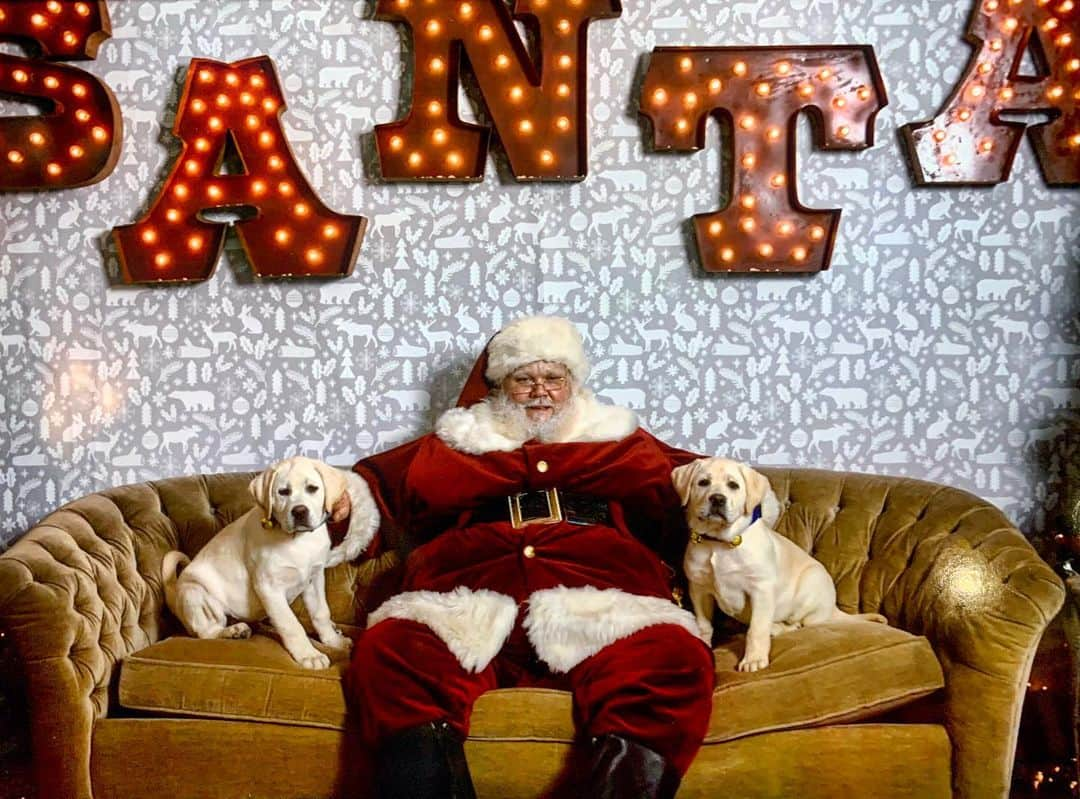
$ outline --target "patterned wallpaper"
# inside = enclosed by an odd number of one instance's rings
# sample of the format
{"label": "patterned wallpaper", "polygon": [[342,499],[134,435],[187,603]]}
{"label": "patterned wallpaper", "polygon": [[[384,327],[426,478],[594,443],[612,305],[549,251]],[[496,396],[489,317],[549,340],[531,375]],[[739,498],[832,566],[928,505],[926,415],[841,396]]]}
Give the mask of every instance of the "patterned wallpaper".
{"label": "patterned wallpaper", "polygon": [[[971,0],[625,1],[622,17],[590,27],[590,173],[580,184],[532,185],[510,182],[493,160],[483,183],[467,185],[388,185],[377,182],[371,127],[398,116],[406,58],[396,26],[370,20],[373,3],[338,0],[110,0],[113,34],[86,69],[102,77],[117,95],[126,123],[123,153],[114,174],[96,186],[55,193],[11,193],[0,203],[0,549],[59,503],[107,486],[179,474],[254,469],[286,455],[304,453],[343,465],[424,432],[453,400],[487,335],[516,315],[543,311],[568,315],[580,326],[595,361],[594,386],[606,399],[637,408],[647,428],[675,445],[754,461],[917,476],[960,486],[998,503],[1029,535],[1045,530],[1077,448],[1080,191],[1046,188],[1028,143],[1022,144],[1011,181],[991,189],[913,189],[900,149],[898,127],[936,114],[969,56],[962,35]],[[799,129],[800,196],[804,206],[844,209],[831,271],[808,277],[707,276],[696,266],[688,217],[720,208],[720,128],[710,122],[707,149],[692,155],[652,154],[645,145],[635,100],[654,45],[873,44],[891,102],[877,119],[876,145],[863,153],[813,152],[805,119]],[[337,282],[257,282],[233,236],[215,275],[206,283],[170,288],[116,287],[117,260],[108,232],[145,212],[179,148],[170,131],[188,61],[196,55],[229,61],[266,53],[275,60],[289,104],[283,118],[297,157],[323,200],[335,210],[368,216],[369,231],[353,276]]]}

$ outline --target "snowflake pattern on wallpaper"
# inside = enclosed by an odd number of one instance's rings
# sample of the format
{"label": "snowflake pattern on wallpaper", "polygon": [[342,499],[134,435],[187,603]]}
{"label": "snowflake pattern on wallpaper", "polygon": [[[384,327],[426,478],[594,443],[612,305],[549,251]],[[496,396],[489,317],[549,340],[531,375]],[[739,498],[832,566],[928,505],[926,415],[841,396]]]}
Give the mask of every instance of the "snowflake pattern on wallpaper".
{"label": "snowflake pattern on wallpaper", "polygon": [[[453,403],[477,352],[502,323],[528,312],[564,313],[578,323],[593,357],[593,387],[607,400],[635,408],[648,429],[675,445],[757,462],[908,475],[951,483],[993,500],[1030,535],[1045,530],[1078,443],[1080,194],[1045,188],[1027,143],[1022,146],[1010,182],[991,189],[913,189],[895,132],[901,124],[930,116],[947,95],[970,53],[961,39],[970,3],[908,0],[624,3],[622,18],[595,23],[589,33],[590,158],[588,179],[578,184],[516,184],[494,159],[482,184],[380,185],[370,131],[400,115],[405,54],[397,27],[370,19],[373,2],[112,0],[113,36],[84,68],[102,77],[117,95],[126,126],[121,162],[104,183],[68,192],[7,194],[0,208],[0,356],[0,549],[59,503],[108,486],[181,474],[254,469],[296,452],[344,465],[428,431],[438,413]],[[860,153],[815,153],[807,124],[799,125],[800,200],[809,207],[844,209],[831,271],[807,277],[705,276],[695,262],[689,216],[721,207],[721,134],[712,126],[707,149],[692,155],[649,154],[634,104],[653,46],[802,44],[873,44],[891,103],[877,118],[875,147]],[[282,120],[300,164],[331,209],[368,216],[370,229],[352,278],[330,282],[255,281],[233,235],[213,278],[200,285],[158,288],[116,286],[117,262],[108,231],[139,218],[155,195],[180,147],[170,131],[188,61],[194,56],[230,61],[265,53],[274,58],[289,103]]]}

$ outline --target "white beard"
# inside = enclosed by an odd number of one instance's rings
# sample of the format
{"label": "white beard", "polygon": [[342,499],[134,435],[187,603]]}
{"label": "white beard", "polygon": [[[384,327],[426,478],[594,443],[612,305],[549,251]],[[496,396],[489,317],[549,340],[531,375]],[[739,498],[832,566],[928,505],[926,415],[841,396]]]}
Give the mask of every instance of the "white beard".
{"label": "white beard", "polygon": [[[505,430],[512,431],[522,440],[548,441],[556,438],[559,431],[568,418],[576,397],[570,397],[562,405],[557,407],[548,398],[533,400],[523,405],[515,402],[502,392],[498,392],[488,400],[493,415],[500,426],[505,426]],[[550,407],[554,409],[552,414],[547,419],[535,420],[528,417],[527,409],[531,407]]]}

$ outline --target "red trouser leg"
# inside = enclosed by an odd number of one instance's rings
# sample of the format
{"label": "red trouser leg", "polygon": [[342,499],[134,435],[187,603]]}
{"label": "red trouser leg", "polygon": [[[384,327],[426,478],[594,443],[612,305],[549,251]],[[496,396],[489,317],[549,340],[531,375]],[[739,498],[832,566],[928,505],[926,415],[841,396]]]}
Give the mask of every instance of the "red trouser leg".
{"label": "red trouser leg", "polygon": [[480,694],[496,686],[492,666],[478,673],[466,671],[442,641],[426,625],[408,620],[387,619],[366,630],[354,647],[351,665],[345,677],[347,696],[351,708],[360,722],[360,731],[365,744],[373,748],[390,735],[426,723],[446,720],[462,736],[466,735],[473,703]]}
{"label": "red trouser leg", "polygon": [[569,674],[575,701],[575,722],[579,731],[592,736],[611,734],[626,738],[651,749],[666,758],[681,774],[685,774],[702,743],[711,713],[714,682],[714,665],[711,652],[698,638],[676,624],[653,625],[606,647],[574,668]]}

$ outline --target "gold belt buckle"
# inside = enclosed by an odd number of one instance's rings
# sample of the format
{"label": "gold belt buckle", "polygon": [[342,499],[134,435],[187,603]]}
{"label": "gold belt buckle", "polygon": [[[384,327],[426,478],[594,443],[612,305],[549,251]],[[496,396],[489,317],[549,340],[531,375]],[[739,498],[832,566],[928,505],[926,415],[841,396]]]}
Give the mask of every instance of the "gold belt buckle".
{"label": "gold belt buckle", "polygon": [[544,491],[548,507],[548,515],[523,518],[521,506],[521,498],[527,491],[507,497],[512,528],[518,529],[531,524],[560,522],[564,519],[561,509],[557,488],[549,488]]}

